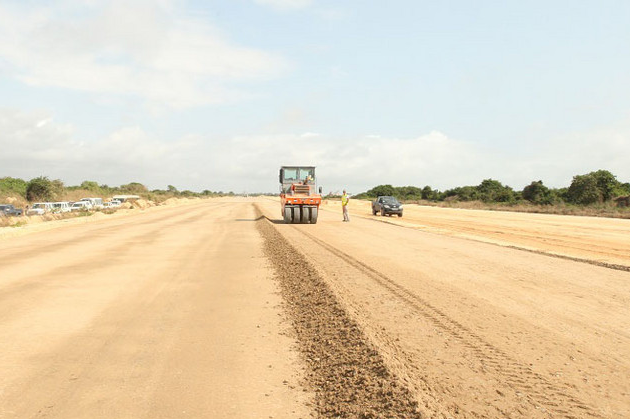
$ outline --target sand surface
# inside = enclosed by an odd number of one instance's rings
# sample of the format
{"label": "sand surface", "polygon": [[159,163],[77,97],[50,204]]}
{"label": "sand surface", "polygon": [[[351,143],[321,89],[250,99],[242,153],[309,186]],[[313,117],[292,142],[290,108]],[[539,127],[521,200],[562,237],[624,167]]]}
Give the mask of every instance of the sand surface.
{"label": "sand surface", "polygon": [[[365,417],[496,418],[630,418],[630,290],[628,220],[551,216],[406,206],[404,218],[373,216],[367,203],[351,201],[351,223],[342,223],[339,203],[325,203],[316,225],[283,225],[277,199],[209,199],[183,206],[158,207],[127,217],[115,217],[6,236],[0,242],[0,418],[46,417],[137,418],[186,417],[238,418]],[[517,248],[566,256],[560,258]],[[607,263],[616,269],[590,263]]]}

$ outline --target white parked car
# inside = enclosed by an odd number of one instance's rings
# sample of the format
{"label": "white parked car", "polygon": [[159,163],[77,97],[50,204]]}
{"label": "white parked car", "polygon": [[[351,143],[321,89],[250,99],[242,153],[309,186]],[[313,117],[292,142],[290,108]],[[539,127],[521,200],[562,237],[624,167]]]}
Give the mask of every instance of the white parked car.
{"label": "white parked car", "polygon": [[66,213],[71,211],[70,208],[70,203],[68,202],[56,202],[51,204],[53,207],[52,212],[59,213]]}
{"label": "white parked car", "polygon": [[93,208],[91,203],[88,201],[76,201],[78,202],[74,202],[70,208],[71,211],[85,211],[90,210]]}
{"label": "white parked car", "polygon": [[34,203],[31,208],[27,211],[27,215],[42,215],[49,212],[52,212],[53,208],[53,203],[48,202],[44,202],[42,203]]}
{"label": "white parked car", "polygon": [[104,207],[102,198],[83,198],[79,201],[88,202],[91,204],[91,205],[93,209],[100,209]]}

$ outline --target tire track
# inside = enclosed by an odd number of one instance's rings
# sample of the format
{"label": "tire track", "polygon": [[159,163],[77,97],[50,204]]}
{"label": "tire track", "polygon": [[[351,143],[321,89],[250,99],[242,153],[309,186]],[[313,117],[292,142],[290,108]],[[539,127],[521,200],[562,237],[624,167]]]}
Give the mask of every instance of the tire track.
{"label": "tire track", "polygon": [[533,406],[541,406],[548,410],[555,417],[574,419],[584,417],[601,417],[594,409],[581,401],[567,389],[553,383],[540,374],[532,370],[529,366],[519,363],[503,351],[488,342],[468,328],[450,317],[427,301],[397,283],[386,275],[301,229],[296,226],[290,226],[314,242],[376,282],[401,301],[419,315],[428,320],[436,327],[452,337],[473,354],[481,363],[483,370],[502,377],[504,382],[518,394],[527,399]]}
{"label": "tire track", "polygon": [[[372,217],[359,214],[355,216],[368,220],[396,226],[402,228],[409,228],[423,231],[426,233],[455,237],[459,239],[482,243],[500,247],[523,251],[556,258],[578,262],[620,271],[630,272],[630,266],[626,265],[607,262],[581,257],[572,256],[545,250],[538,250],[514,244],[514,245],[498,243],[487,237],[488,230],[478,229],[462,226],[459,224],[425,224],[430,228],[439,229],[450,228],[451,234],[442,233],[424,230],[421,226],[415,226],[406,224],[402,224],[392,220]],[[534,235],[528,235],[518,231],[506,231],[500,232],[518,237],[527,239],[535,242],[542,246],[547,246],[551,243],[555,246],[559,246],[567,249],[581,251],[587,251],[600,254],[605,257],[610,256],[611,252],[618,258],[624,258],[628,255],[624,253],[618,253],[625,249],[615,249],[605,248],[601,246],[592,247],[581,247],[572,242],[565,239],[549,237],[544,239]],[[461,232],[469,234],[476,235],[478,237],[464,236],[458,235]]]}

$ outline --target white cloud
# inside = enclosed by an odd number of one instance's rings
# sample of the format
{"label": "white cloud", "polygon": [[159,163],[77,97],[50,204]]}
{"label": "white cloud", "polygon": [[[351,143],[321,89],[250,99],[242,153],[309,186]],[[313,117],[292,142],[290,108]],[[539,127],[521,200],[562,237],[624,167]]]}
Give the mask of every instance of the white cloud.
{"label": "white cloud", "polygon": [[246,94],[235,87],[239,83],[276,77],[287,68],[287,62],[282,57],[263,51],[233,44],[215,28],[200,20],[173,12],[174,6],[166,2],[157,3],[149,1],[80,2],[68,1],[65,7],[28,9],[18,5],[0,5],[0,61],[4,61],[8,72],[22,82],[35,86],[52,86],[100,94],[131,95],[145,99],[148,103],[178,108],[237,100]]}
{"label": "white cloud", "polygon": [[49,115],[0,109],[0,158],[1,176],[13,176],[28,179],[41,175],[62,179],[69,184],[78,184],[84,180],[93,180],[115,186],[137,180],[152,188],[165,188],[169,183],[181,189],[201,190],[205,189],[241,192],[277,191],[277,170],[282,165],[317,165],[319,181],[326,191],[337,191],[345,188],[355,194],[380,184],[431,186],[442,190],[458,186],[479,184],[483,179],[493,178],[518,189],[539,178],[548,186],[569,186],[572,176],[600,169],[610,170],[622,182],[630,182],[630,168],[627,163],[630,152],[630,124],[563,137],[550,142],[537,153],[518,157],[483,149],[472,143],[451,138],[437,131],[411,138],[389,138],[384,135],[368,135],[355,139],[330,137],[323,134],[260,135],[214,138],[190,135],[175,139],[165,139],[135,126],[121,128],[104,137],[90,140],[79,140],[73,127],[52,121]]}
{"label": "white cloud", "polygon": [[288,10],[305,8],[310,6],[314,2],[311,0],[253,0],[257,3],[270,6],[278,10]]}

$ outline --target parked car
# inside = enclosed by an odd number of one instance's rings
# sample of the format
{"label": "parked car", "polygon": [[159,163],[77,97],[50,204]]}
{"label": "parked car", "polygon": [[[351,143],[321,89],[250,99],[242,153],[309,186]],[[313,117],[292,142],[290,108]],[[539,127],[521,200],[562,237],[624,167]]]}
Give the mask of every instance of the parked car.
{"label": "parked car", "polygon": [[120,201],[114,200],[106,202],[103,203],[103,207],[107,209],[114,209],[120,207],[121,204]]}
{"label": "parked car", "polygon": [[9,216],[22,216],[23,214],[23,210],[19,208],[15,208],[13,205],[9,204],[0,204],[0,212],[2,215]]}
{"label": "parked car", "polygon": [[395,198],[391,196],[379,196],[376,200],[372,202],[372,211],[374,216],[379,212],[382,216],[396,214],[400,217],[404,216],[403,215],[403,205]]}
{"label": "parked car", "polygon": [[83,198],[79,201],[89,202],[90,203],[92,208],[95,209],[99,209],[103,208],[103,202],[102,198]]}
{"label": "parked car", "polygon": [[54,203],[53,204],[53,208],[52,212],[59,213],[65,213],[70,212],[70,203],[68,202],[56,202]]}
{"label": "parked car", "polygon": [[70,206],[70,210],[73,211],[88,211],[92,209],[92,204],[88,201],[78,201],[76,202],[75,202]]}
{"label": "parked car", "polygon": [[115,204],[110,201],[108,202],[104,202],[103,205],[103,209],[114,209],[118,207],[119,206]]}
{"label": "parked car", "polygon": [[53,208],[53,203],[47,202],[42,202],[40,203],[34,203],[31,208],[27,211],[27,215],[42,215],[49,212],[52,212]]}

